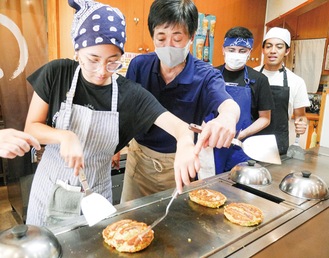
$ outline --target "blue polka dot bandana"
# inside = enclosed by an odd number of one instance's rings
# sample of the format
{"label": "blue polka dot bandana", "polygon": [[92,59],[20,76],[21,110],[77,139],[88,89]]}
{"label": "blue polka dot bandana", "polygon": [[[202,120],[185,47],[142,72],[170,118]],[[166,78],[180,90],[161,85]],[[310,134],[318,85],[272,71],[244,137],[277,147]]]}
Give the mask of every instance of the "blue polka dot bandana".
{"label": "blue polka dot bandana", "polygon": [[76,9],[71,30],[71,35],[75,51],[76,50],[87,47],[103,44],[112,44],[116,46],[124,53],[124,45],[126,41],[126,25],[124,16],[119,9],[90,0],[68,0],[70,6]]}
{"label": "blue polka dot bandana", "polygon": [[225,47],[230,46],[236,46],[245,47],[251,49],[253,46],[254,40],[251,38],[243,38],[237,37],[239,38],[226,38],[225,37],[223,46]]}

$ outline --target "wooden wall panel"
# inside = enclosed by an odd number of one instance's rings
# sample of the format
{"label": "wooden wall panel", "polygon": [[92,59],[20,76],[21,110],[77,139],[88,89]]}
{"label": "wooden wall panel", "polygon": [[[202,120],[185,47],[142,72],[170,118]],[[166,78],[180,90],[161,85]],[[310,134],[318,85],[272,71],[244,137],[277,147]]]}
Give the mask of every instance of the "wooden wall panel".
{"label": "wooden wall panel", "polygon": [[48,47],[48,59],[50,60],[57,59],[59,56],[59,38],[58,33],[60,29],[58,25],[59,24],[58,13],[58,1],[54,0],[48,0],[47,3],[47,27]]}
{"label": "wooden wall panel", "polygon": [[62,58],[73,58],[74,54],[74,49],[70,34],[73,17],[75,12],[74,9],[69,6],[67,1],[58,1],[60,18],[59,21],[60,30],[59,37],[60,41],[59,48],[59,57]]}
{"label": "wooden wall panel", "polygon": [[[214,65],[217,66],[223,63],[222,47],[224,35],[227,30],[234,26],[244,26],[250,29],[253,33],[255,38],[254,49],[250,58],[258,59],[258,61],[249,61],[248,65],[255,67],[260,64],[261,56],[261,45],[263,34],[266,9],[266,0],[258,0],[256,6],[254,0],[232,0],[228,1],[210,0],[195,0],[198,10],[203,13],[215,14],[217,18],[217,23],[215,31],[216,42],[214,48]],[[148,31],[147,24],[147,18],[150,6],[153,0],[127,0],[123,1],[115,0],[100,0],[100,2],[109,4],[120,9],[126,17],[127,21],[127,41],[125,49],[130,52],[137,52],[139,51],[146,52],[146,50],[153,51],[154,49],[153,43]],[[71,59],[74,53],[70,36],[70,29],[73,16],[73,9],[69,7],[67,1],[48,0],[48,30],[49,52],[49,59],[68,57]],[[136,24],[133,18],[138,18],[140,21]]]}
{"label": "wooden wall panel", "polygon": [[298,17],[297,32],[297,39],[305,39],[320,38],[324,38],[328,36],[329,24],[329,4],[327,1],[327,3],[320,6],[308,12],[303,14]]}
{"label": "wooden wall panel", "polygon": [[54,59],[63,58],[73,58],[74,52],[73,46],[70,35],[70,31],[73,17],[75,11],[69,6],[67,1],[48,0],[47,3],[48,42],[48,55],[49,61]]}
{"label": "wooden wall panel", "polygon": [[258,0],[256,5],[254,0],[232,0],[228,1],[210,0],[195,0],[199,12],[216,15],[215,41],[216,41],[214,48],[214,66],[218,66],[224,62],[222,51],[222,47],[226,31],[235,26],[243,26],[248,28],[254,35],[255,40],[254,44],[254,48],[251,55],[251,58],[258,58],[258,61],[249,61],[248,64],[253,67],[260,65],[261,57],[261,47],[264,31],[266,8],[266,0]]}

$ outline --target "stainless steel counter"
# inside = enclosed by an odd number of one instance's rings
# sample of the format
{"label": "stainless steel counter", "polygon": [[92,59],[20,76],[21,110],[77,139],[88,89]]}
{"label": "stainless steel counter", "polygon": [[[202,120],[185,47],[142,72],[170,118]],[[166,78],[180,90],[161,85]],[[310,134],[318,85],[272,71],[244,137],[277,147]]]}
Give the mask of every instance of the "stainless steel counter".
{"label": "stainless steel counter", "polygon": [[[134,254],[134,257],[246,257],[254,255],[290,233],[301,225],[315,217],[329,207],[329,201],[309,200],[301,200],[283,193],[278,186],[284,176],[293,171],[309,170],[323,178],[329,185],[329,176],[328,169],[329,161],[328,150],[320,148],[309,154],[306,160],[285,159],[280,166],[266,165],[273,178],[273,183],[265,187],[252,187],[245,190],[230,180],[228,172],[205,180],[197,181],[185,188],[185,192],[174,201],[165,220],[154,228],[155,238],[149,247],[142,251]],[[119,253],[105,244],[102,238],[102,231],[107,225],[119,220],[128,218],[151,224],[155,219],[164,214],[166,206],[173,190],[169,190],[116,206],[118,210],[113,216],[92,227],[88,227],[83,217],[51,228],[62,245],[64,257],[128,257],[132,254]],[[264,221],[258,227],[242,227],[231,223],[223,216],[223,208],[215,209],[207,208],[191,202],[188,197],[188,192],[193,189],[202,187],[220,191],[227,196],[227,203],[236,202],[244,202],[253,204],[259,207],[264,213]]]}
{"label": "stainless steel counter", "polygon": [[[292,196],[285,193],[280,190],[279,185],[281,181],[287,174],[295,172],[305,171],[305,170],[309,171],[313,174],[318,176],[321,178],[329,185],[329,150],[326,148],[317,148],[312,151],[307,151],[305,155],[305,160],[291,159],[292,158],[282,157],[283,160],[282,165],[277,165],[261,164],[268,169],[271,174],[273,182],[269,185],[263,186],[248,186],[247,188],[251,187],[252,188],[259,191],[261,193],[268,194],[272,196],[274,200],[279,199],[287,204],[296,205],[302,209],[306,209],[314,205],[319,200],[310,201],[312,200],[303,199]],[[229,173],[226,173],[220,176],[224,180],[226,180],[230,183],[235,184],[230,180]],[[269,198],[271,196],[266,196]]]}

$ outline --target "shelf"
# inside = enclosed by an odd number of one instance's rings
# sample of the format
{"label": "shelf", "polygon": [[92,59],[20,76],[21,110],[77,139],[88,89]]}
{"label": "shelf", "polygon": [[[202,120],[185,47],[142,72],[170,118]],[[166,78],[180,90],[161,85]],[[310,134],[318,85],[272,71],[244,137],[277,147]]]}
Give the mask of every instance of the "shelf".
{"label": "shelf", "polygon": [[284,22],[287,17],[298,16],[299,16],[316,8],[328,2],[328,0],[308,0],[300,5],[285,13],[274,19],[266,24],[267,27],[273,27],[278,26],[282,24],[284,24]]}

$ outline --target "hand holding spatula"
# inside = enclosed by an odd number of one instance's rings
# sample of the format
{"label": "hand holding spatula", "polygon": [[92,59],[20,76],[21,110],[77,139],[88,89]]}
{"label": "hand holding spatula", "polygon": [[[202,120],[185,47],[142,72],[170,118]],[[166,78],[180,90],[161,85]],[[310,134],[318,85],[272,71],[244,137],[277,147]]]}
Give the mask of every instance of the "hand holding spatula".
{"label": "hand holding spatula", "polygon": [[[304,160],[305,158],[305,153],[304,149],[301,148],[299,144],[300,136],[300,135],[298,132],[296,135],[295,142],[291,145],[289,147],[287,151],[287,157],[295,158],[297,159]],[[303,121],[303,119],[301,118],[297,121]]]}
{"label": "hand holding spatula", "polygon": [[[281,161],[278,149],[276,140],[275,135],[258,135],[249,137],[242,142],[239,140],[234,138],[230,144],[236,145],[242,148],[246,155],[255,160],[275,164],[281,164]],[[190,124],[189,129],[197,133],[202,133],[202,127],[194,124]]]}

